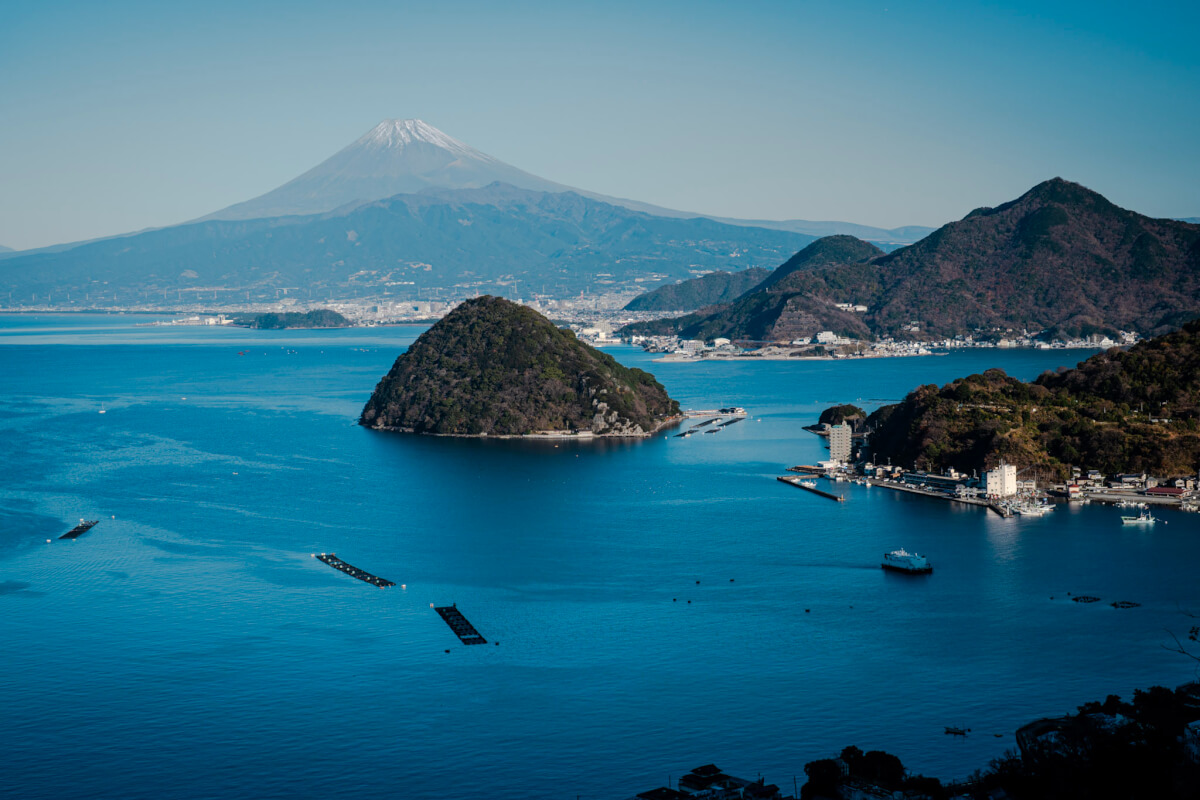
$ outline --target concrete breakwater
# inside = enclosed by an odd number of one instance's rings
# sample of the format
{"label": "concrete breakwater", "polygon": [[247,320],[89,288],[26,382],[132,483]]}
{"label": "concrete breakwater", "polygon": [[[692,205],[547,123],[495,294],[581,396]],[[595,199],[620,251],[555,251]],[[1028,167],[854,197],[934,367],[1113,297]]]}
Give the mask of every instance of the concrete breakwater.
{"label": "concrete breakwater", "polygon": [[791,485],[837,502],[845,502],[844,496],[838,495],[819,489],[814,486],[809,484],[798,478],[791,476],[779,476],[777,480]]}

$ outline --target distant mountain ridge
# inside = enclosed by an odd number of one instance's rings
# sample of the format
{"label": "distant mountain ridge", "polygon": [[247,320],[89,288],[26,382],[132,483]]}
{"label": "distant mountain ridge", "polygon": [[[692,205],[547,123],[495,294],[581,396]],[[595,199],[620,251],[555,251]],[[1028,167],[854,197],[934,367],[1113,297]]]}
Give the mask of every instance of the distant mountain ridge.
{"label": "distant mountain ridge", "polygon": [[596,281],[691,277],[691,269],[723,269],[772,264],[811,241],[811,237],[780,231],[723,225],[706,219],[672,219],[651,216],[569,193],[550,193],[494,184],[476,189],[431,189],[325,214],[246,220],[212,220],[95,242],[74,249],[15,256],[0,260],[0,290],[19,298],[54,293],[94,299],[98,293],[173,299],[206,289],[208,299],[275,298],[280,291],[312,291],[317,298],[410,294],[418,289],[508,291],[518,298],[546,288],[568,294],[604,286]]}
{"label": "distant mountain ridge", "polygon": [[[922,339],[968,334],[992,336],[1009,331],[1072,335],[1130,329],[1146,334],[1163,333],[1200,312],[1200,225],[1150,218],[1115,206],[1099,194],[1057,177],[1034,187],[1019,198],[995,208],[980,208],[914,244],[885,255],[840,243],[842,264],[827,260],[816,269],[796,270],[784,264],[771,277],[728,307],[713,313],[627,326],[625,333],[678,333],[691,336],[781,340],[825,329],[857,336],[893,336]],[[848,314],[836,307],[840,303],[867,306],[864,314]]]}

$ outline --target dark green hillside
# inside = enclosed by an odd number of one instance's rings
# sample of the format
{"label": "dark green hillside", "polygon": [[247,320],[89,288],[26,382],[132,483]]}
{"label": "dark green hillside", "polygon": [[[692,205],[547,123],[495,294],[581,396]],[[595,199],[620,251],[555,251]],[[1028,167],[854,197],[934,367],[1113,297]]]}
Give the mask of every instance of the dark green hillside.
{"label": "dark green hillside", "polygon": [[546,431],[590,432],[609,436],[642,436],[674,420],[680,409],[653,376],[641,370],[626,368],[608,355],[578,341],[571,331],[561,329],[533,310],[497,297],[485,296],[466,301],[419,337],[381,381],[361,414],[360,424],[368,427],[409,432],[466,435],[526,435]]}
{"label": "dark green hillside", "polygon": [[660,287],[636,297],[625,306],[625,310],[638,311],[688,311],[730,302],[757,285],[771,273],[765,268],[752,267],[738,272],[715,271],[699,277]]}
{"label": "dark green hillside", "polygon": [[1140,343],[1126,351],[1115,349],[1094,356],[1071,370],[1045,374],[1032,383],[1022,382],[994,369],[954,381],[942,387],[922,385],[898,404],[883,407],[869,416],[868,425],[876,430],[870,440],[875,460],[939,470],[951,467],[967,472],[989,468],[1002,459],[1045,475],[1065,476],[1068,465],[1101,469],[1104,473],[1143,472],[1161,476],[1195,474],[1200,465],[1200,323],[1198,319],[1176,332]]}
{"label": "dark green hillside", "polygon": [[813,239],[798,233],[722,224],[711,220],[656,217],[570,193],[535,192],[497,184],[482,188],[400,195],[348,209],[316,215],[233,221],[205,221],[88,243],[60,251],[13,255],[0,259],[0,290],[25,303],[48,294],[86,298],[91,303],[127,302],[140,297],[156,300],[186,298],[203,288],[203,298],[210,301],[276,300],[283,289],[311,291],[310,297],[415,296],[418,291],[467,283],[525,294],[533,290],[572,294],[654,274],[679,279],[692,277],[691,268],[716,269],[775,264]]}

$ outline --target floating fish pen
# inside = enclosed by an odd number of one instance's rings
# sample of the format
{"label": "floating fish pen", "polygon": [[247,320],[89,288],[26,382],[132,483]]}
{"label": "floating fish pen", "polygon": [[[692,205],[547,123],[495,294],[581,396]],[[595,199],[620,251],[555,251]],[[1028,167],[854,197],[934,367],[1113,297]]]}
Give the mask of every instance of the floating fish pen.
{"label": "floating fish pen", "polygon": [[797,478],[789,476],[779,476],[777,480],[797,487],[837,502],[845,502],[844,496],[834,494],[817,488]]}
{"label": "floating fish pen", "polygon": [[334,568],[350,576],[381,588],[395,586],[394,582],[382,578],[355,567],[341,560],[333,553],[313,554],[313,557]]}
{"label": "floating fish pen", "polygon": [[1140,607],[1140,603],[1129,601],[1118,601],[1111,603],[1111,606],[1118,609],[1126,609]]}
{"label": "floating fish pen", "polygon": [[699,423],[691,428],[694,430],[707,426],[713,423],[718,421],[719,418],[713,418]]}
{"label": "floating fish pen", "polygon": [[735,417],[724,422],[720,423],[718,427],[726,427],[741,421],[745,418],[741,417]]}
{"label": "floating fish pen", "polygon": [[1072,597],[1073,602],[1089,604],[1092,603],[1099,602],[1100,598],[1093,596],[1083,595]]}
{"label": "floating fish pen", "polygon": [[486,640],[461,613],[455,604],[449,607],[435,607],[435,610],[451,629],[464,645],[488,644]]}
{"label": "floating fish pen", "polygon": [[98,524],[99,520],[93,520],[89,521],[81,520],[76,527],[59,537],[61,539],[76,539],[89,531],[93,527]]}
{"label": "floating fish pen", "polygon": [[718,426],[717,428],[710,429],[704,432],[706,434],[712,434],[717,433],[721,430]]}

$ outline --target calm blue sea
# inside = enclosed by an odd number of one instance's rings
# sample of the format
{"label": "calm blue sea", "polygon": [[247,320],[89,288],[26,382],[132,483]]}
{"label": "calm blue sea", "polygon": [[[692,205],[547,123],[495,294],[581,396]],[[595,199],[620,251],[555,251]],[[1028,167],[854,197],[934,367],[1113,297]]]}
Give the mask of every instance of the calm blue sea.
{"label": "calm blue sea", "polygon": [[[852,745],[897,753],[912,770],[947,778],[964,776],[1013,745],[1016,726],[1113,693],[1194,679],[1192,664],[1162,647],[1186,623],[1180,609],[1200,609],[1200,517],[1166,510],[1152,530],[1122,529],[1116,508],[1066,506],[1041,519],[1012,519],[877,488],[847,487],[848,502],[836,504],[774,481],[786,466],[822,458],[822,441],[800,429],[830,403],[852,401],[872,408],[920,385],[997,367],[1023,378],[1086,358],[1087,352],[977,351],[927,358],[807,363],[657,364],[632,347],[609,350],[624,363],[650,369],[685,407],[745,406],[752,417],[717,434],[622,444],[440,440],[366,431],[354,423],[373,386],[421,328],[269,332],[137,326],[139,316],[0,316],[0,722],[5,758],[0,793],[27,798],[396,797],[625,798],[706,762],[790,788],[806,763]],[[902,546],[927,554],[937,569],[926,579],[892,575],[878,569],[882,552]],[[456,604],[493,644],[464,648],[429,606]],[[327,550],[398,584],[385,591],[354,580],[309,557]],[[74,543],[56,539],[82,517],[103,522]],[[1067,592],[1104,598],[1091,606],[1070,602]],[[947,725],[972,728],[966,740],[942,734]],[[1114,600],[1139,601],[1141,608],[1115,610]]]}

